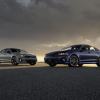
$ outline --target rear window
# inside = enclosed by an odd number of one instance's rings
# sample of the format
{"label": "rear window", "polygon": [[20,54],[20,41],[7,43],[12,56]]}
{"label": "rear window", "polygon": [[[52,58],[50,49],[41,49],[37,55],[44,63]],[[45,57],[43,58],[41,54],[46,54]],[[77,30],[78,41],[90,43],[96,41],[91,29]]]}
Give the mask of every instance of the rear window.
{"label": "rear window", "polygon": [[82,45],[77,45],[79,46],[74,46],[73,45],[72,50],[78,51],[76,50],[80,50],[81,46]]}
{"label": "rear window", "polygon": [[20,53],[20,50],[18,49],[11,49],[11,52],[16,53]]}

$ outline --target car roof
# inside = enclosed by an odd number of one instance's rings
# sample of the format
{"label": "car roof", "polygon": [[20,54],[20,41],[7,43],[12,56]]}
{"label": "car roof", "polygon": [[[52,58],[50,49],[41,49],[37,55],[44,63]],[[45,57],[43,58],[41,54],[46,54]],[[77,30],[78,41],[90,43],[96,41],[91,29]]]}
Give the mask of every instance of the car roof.
{"label": "car roof", "polygon": [[77,45],[73,45],[70,47],[77,46],[91,46],[87,44],[75,44]]}
{"label": "car roof", "polygon": [[21,50],[17,48],[5,48],[4,50],[10,49],[11,50],[12,49],[17,50]]}

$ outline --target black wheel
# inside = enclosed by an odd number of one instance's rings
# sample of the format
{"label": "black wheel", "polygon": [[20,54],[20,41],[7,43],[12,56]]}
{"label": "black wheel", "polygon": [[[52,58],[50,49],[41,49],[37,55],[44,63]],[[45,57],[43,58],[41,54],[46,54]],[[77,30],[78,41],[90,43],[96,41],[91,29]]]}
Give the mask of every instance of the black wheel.
{"label": "black wheel", "polygon": [[69,60],[69,67],[79,67],[79,60],[77,56],[76,55],[72,55]]}
{"label": "black wheel", "polygon": [[100,67],[100,58],[99,56],[97,66]]}
{"label": "black wheel", "polygon": [[18,65],[17,58],[16,57],[12,57],[11,61],[12,65]]}
{"label": "black wheel", "polygon": [[50,67],[52,67],[56,66],[56,63],[52,62],[50,63],[48,63]]}

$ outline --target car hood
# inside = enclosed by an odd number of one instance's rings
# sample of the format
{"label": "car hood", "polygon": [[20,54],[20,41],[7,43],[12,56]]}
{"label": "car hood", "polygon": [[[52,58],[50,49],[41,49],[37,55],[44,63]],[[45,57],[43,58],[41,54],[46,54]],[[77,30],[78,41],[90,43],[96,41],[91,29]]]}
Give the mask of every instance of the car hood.
{"label": "car hood", "polygon": [[35,55],[29,54],[20,54],[26,56],[30,56],[37,57]]}

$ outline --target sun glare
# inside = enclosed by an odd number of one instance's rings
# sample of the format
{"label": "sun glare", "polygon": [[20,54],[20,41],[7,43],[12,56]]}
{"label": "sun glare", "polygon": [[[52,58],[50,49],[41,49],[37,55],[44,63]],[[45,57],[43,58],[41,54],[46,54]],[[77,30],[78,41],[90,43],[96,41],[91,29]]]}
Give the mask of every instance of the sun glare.
{"label": "sun glare", "polygon": [[38,63],[39,62],[44,62],[44,56],[37,56]]}

